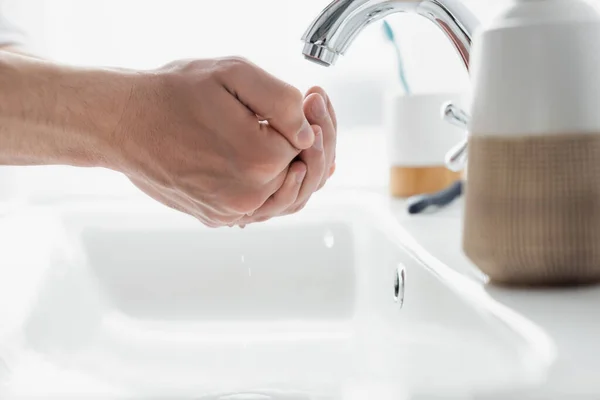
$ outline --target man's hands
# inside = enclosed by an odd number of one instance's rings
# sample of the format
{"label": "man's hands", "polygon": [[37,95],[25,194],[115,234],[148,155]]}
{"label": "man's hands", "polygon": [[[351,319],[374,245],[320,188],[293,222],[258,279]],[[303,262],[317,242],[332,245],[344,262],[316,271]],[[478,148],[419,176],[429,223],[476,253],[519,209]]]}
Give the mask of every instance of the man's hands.
{"label": "man's hands", "polygon": [[298,211],[304,206],[314,192],[323,186],[333,171],[336,139],[336,118],[329,99],[322,89],[313,87],[305,97],[297,90],[243,59],[232,58],[175,62],[157,71],[136,71],[74,68],[0,51],[0,165],[68,165],[86,167],[104,167],[124,173],[144,192],[166,205],[194,216],[208,226],[243,225]]}
{"label": "man's hands", "polygon": [[239,222],[242,226],[249,223],[265,221],[275,216],[290,214],[300,211],[307,203],[313,193],[322,188],[334,172],[335,168],[335,156],[337,133],[337,122],[334,109],[326,93],[321,88],[315,87],[308,91],[303,107],[304,113],[311,124],[317,128],[316,133],[315,145],[311,148],[300,153],[299,158],[307,167],[307,173],[299,192],[297,187],[283,188],[274,195],[259,209],[253,215],[245,217]]}
{"label": "man's hands", "polygon": [[108,167],[122,171],[144,192],[168,206],[192,215],[209,227],[244,225],[299,211],[314,192],[322,187],[333,172],[335,155],[336,129],[335,113],[325,92],[319,88],[312,88],[305,98],[297,90],[243,59],[226,59],[177,62],[151,74],[143,73],[134,86],[118,127],[112,136],[118,155],[116,164]]}

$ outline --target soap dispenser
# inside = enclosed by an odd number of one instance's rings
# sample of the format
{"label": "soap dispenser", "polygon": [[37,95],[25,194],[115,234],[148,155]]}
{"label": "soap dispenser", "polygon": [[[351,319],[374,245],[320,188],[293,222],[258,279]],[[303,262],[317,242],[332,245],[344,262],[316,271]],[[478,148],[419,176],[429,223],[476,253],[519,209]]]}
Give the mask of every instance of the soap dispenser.
{"label": "soap dispenser", "polygon": [[466,195],[463,247],[467,256],[496,283],[515,285],[561,285],[600,282],[600,17],[596,8],[584,0],[519,0],[475,37],[471,60],[472,85],[468,148],[468,180]]}

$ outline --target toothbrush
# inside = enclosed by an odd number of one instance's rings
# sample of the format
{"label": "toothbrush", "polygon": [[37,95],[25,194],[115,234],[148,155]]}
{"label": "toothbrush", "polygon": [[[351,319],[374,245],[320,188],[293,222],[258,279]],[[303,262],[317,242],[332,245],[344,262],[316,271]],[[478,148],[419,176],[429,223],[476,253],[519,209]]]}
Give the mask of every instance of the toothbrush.
{"label": "toothbrush", "polygon": [[396,37],[394,32],[391,26],[387,21],[383,21],[383,27],[384,33],[387,39],[393,46],[395,50],[397,59],[399,76],[401,83],[406,94],[410,96],[411,92],[410,87],[407,80],[403,61],[402,54],[399,43],[396,41]]}
{"label": "toothbrush", "polygon": [[440,192],[416,196],[407,200],[408,212],[410,214],[421,214],[431,210],[436,210],[449,205],[457,199],[462,196],[465,184],[461,179]]}
{"label": "toothbrush", "polygon": [[[464,188],[464,181],[458,180],[447,188],[436,193],[425,194],[413,197],[407,200],[408,210],[409,214],[421,214],[433,209],[437,209],[445,207],[452,203],[457,199],[462,196]],[[387,21],[383,21],[383,28],[386,38],[394,47],[396,53],[398,66],[399,78],[406,95],[411,95],[411,90],[407,80],[401,50],[399,44],[396,40],[395,34],[391,26]],[[454,111],[453,107],[450,111]]]}

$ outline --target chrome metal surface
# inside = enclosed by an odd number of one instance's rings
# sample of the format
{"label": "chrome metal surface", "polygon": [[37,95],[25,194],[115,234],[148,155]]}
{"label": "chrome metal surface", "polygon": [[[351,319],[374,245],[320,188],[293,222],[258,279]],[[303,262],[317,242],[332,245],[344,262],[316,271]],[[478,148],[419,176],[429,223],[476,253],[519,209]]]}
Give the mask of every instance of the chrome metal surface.
{"label": "chrome metal surface", "polygon": [[442,108],[442,118],[447,122],[462,129],[467,130],[470,119],[470,116],[463,110],[452,103],[446,103]]}
{"label": "chrome metal surface", "polygon": [[[305,44],[303,51],[305,58],[324,66],[334,65],[340,55],[344,54],[357,36],[366,26],[391,14],[402,12],[411,12],[426,17],[442,30],[450,40],[459,54],[467,70],[470,66],[470,55],[473,35],[480,23],[471,11],[459,0],[334,0],[317,17],[312,23],[303,36]],[[454,171],[461,171],[466,164],[468,153],[468,141],[464,140],[448,152],[446,159],[447,167]],[[466,129],[468,122],[468,116],[450,104],[444,112],[444,118],[454,124]]]}
{"label": "chrome metal surface", "polygon": [[447,152],[445,159],[445,164],[448,169],[455,172],[459,172],[465,169],[468,159],[468,140],[466,139],[457,144],[457,145]]}
{"label": "chrome metal surface", "polygon": [[[468,139],[464,139],[451,149],[450,149],[446,155],[445,162],[447,168],[455,172],[461,171],[465,168],[468,158]],[[445,121],[466,131],[470,120],[470,116],[465,111],[451,103],[447,103],[442,108],[442,117]]]}
{"label": "chrome metal surface", "polygon": [[394,282],[394,301],[399,304],[399,307],[402,308],[404,304],[405,289],[406,279],[406,269],[403,265],[399,265],[396,271]]}
{"label": "chrome metal surface", "polygon": [[424,16],[433,22],[446,34],[457,50],[468,70],[473,32],[479,25],[479,21],[467,7],[462,4],[461,0],[335,0],[327,6],[313,22],[303,36],[305,44],[303,53],[306,58],[325,66],[334,65],[339,56],[345,53],[356,37],[366,26],[391,14],[402,12],[411,12]]}

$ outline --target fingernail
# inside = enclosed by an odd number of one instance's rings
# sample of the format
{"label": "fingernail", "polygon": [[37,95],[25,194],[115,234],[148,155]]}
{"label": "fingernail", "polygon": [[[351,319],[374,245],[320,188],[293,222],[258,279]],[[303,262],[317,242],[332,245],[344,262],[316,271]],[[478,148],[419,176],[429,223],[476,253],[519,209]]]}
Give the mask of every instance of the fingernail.
{"label": "fingernail", "polygon": [[297,136],[298,142],[299,140],[299,145],[303,147],[303,148],[307,148],[313,145],[315,137],[313,130],[309,122],[305,119],[302,127]]}
{"label": "fingernail", "polygon": [[318,119],[322,119],[325,118],[328,113],[327,107],[323,98],[320,94],[316,100],[314,101],[313,102],[311,110],[314,117]]}
{"label": "fingernail", "polygon": [[296,174],[296,179],[297,183],[302,183],[306,175],[307,172],[304,168],[304,170],[297,173]]}
{"label": "fingernail", "polygon": [[320,127],[315,127],[315,140],[313,145],[315,149],[320,150],[318,151],[323,151],[324,148],[323,137],[322,131]]}

